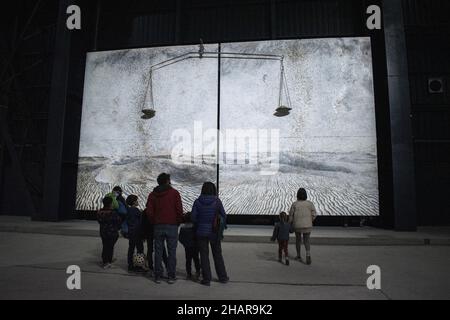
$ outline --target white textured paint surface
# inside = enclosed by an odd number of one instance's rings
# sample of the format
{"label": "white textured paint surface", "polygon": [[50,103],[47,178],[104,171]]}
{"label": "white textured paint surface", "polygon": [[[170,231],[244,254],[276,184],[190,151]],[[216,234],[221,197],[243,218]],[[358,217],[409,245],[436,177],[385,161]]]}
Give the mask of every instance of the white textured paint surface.
{"label": "white textured paint surface", "polygon": [[[375,117],[370,40],[365,38],[278,41],[247,43],[223,44],[222,51],[284,55],[287,81],[293,109],[289,116],[282,118],[273,117],[278,101],[280,64],[276,61],[222,59],[221,76],[221,129],[280,129],[280,172],[274,176],[260,176],[258,166],[221,165],[220,176],[221,195],[230,214],[277,214],[282,210],[288,210],[298,188],[302,186],[307,188],[320,213],[324,215],[378,215],[378,189]],[[168,159],[175,142],[169,139],[175,129],[186,129],[194,138],[194,121],[202,121],[203,130],[217,128],[217,59],[192,59],[175,64],[155,72],[153,76],[156,117],[146,121],[140,119],[142,103],[149,101],[146,86],[150,66],[184,53],[198,50],[197,46],[154,48],[92,53],[88,54],[81,133],[77,209],[94,210],[99,207],[102,195],[114,185],[120,184],[127,193],[139,194],[142,203],[154,185],[157,174],[164,171],[172,174],[174,186],[182,193],[185,210],[189,210],[204,180],[215,180],[216,172],[210,158],[207,165],[176,164]],[[206,51],[216,51],[218,46],[208,45]]]}
{"label": "white textured paint surface", "polygon": [[[170,154],[172,145],[169,140],[174,129],[185,129],[193,133],[193,121],[203,121],[205,128],[217,128],[217,59],[190,59],[153,72],[153,91],[156,113],[155,121],[144,121],[140,118],[143,102],[148,107],[149,100],[147,88],[150,66],[183,54],[198,51],[198,46],[184,46],[180,47],[153,48],[89,53],[87,58],[79,157],[101,157],[121,159],[125,156],[141,157]],[[217,45],[205,46],[210,51],[217,51]]]}
{"label": "white textured paint surface", "polygon": [[[222,64],[221,127],[247,129],[278,129],[280,133],[280,170],[276,176],[262,176],[258,174],[260,166],[250,166],[222,165],[220,171],[220,188],[225,202],[232,203],[229,212],[233,214],[244,214],[256,212],[262,214],[275,214],[289,210],[291,203],[295,201],[298,188],[305,187],[321,215],[379,215],[375,111],[370,38],[344,38],[335,39],[290,40],[226,44],[222,46],[224,52],[236,52],[280,55],[284,56],[284,67],[293,110],[289,116],[281,118],[274,117],[273,113],[277,107],[280,72],[280,63],[276,61],[253,60],[234,60],[224,59]],[[282,104],[286,106],[286,96],[282,95]]]}
{"label": "white textured paint surface", "polygon": [[[282,137],[286,139],[282,145],[282,151],[295,152],[358,152],[376,155],[376,130],[371,52],[369,38],[346,38],[342,39],[326,39],[255,42],[223,45],[223,52],[236,52],[283,55],[287,81],[293,108],[290,117],[278,118],[271,116],[277,107],[280,67],[278,61],[223,60],[222,67],[221,123],[224,128],[270,128],[279,129]],[[285,95],[282,102],[285,104]]]}

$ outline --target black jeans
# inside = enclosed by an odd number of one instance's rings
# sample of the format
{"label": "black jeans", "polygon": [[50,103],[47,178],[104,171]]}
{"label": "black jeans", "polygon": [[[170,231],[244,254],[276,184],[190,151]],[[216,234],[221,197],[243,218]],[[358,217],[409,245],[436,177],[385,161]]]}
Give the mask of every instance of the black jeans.
{"label": "black jeans", "polygon": [[201,267],[203,280],[208,282],[212,279],[209,257],[209,246],[211,246],[212,253],[215,267],[216,271],[219,281],[228,280],[228,278],[222,254],[221,244],[221,240],[212,240],[206,237],[199,237],[198,240],[199,252],[200,250]]}
{"label": "black jeans", "polygon": [[[147,244],[147,257],[148,265],[150,270],[154,270],[154,261],[153,257],[154,251],[154,242],[153,233],[152,235],[146,238]],[[168,261],[168,257],[166,248],[164,246],[163,250],[163,254],[162,259],[164,264],[167,270]]]}
{"label": "black jeans", "polygon": [[104,264],[108,263],[112,263],[113,256],[115,243],[117,242],[118,238],[118,236],[101,236],[103,248],[102,251],[102,260]]}
{"label": "black jeans", "polygon": [[197,246],[193,246],[195,247],[185,247],[186,267],[186,272],[188,276],[192,275],[192,261],[194,262],[196,273],[200,273],[200,261],[199,250]]}
{"label": "black jeans", "polygon": [[138,254],[142,254],[144,252],[144,248],[142,239],[139,237],[130,235],[129,241],[128,254],[128,265],[129,267],[133,267],[133,257],[135,249],[136,249]]}

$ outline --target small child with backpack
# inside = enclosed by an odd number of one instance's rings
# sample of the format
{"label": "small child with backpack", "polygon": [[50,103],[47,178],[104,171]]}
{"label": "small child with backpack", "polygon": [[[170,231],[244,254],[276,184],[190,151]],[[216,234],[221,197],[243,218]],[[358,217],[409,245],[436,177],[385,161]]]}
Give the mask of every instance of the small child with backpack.
{"label": "small child with backpack", "polygon": [[103,208],[97,212],[97,219],[99,223],[100,227],[100,234],[102,241],[103,248],[102,249],[102,267],[105,269],[111,268],[113,260],[114,247],[119,237],[119,232],[122,221],[118,214],[116,210],[113,210],[113,201],[111,197],[105,197],[103,200]]}
{"label": "small child with backpack", "polygon": [[271,239],[272,242],[278,241],[278,250],[279,258],[278,260],[281,264],[282,262],[283,251],[284,252],[286,265],[289,266],[289,259],[288,250],[289,238],[291,230],[291,226],[286,212],[281,212],[279,216],[280,221],[276,223],[274,228],[273,235]]}
{"label": "small child with backpack", "polygon": [[120,233],[124,238],[128,238],[128,226],[126,220],[127,212],[127,208],[126,201],[123,196],[123,191],[121,187],[119,186],[115,186],[112,191],[112,192],[109,193],[104,197],[108,197],[112,199],[112,209],[116,211],[121,219],[122,223],[120,229]]}
{"label": "small child with backpack", "polygon": [[184,217],[184,223],[180,226],[179,239],[180,243],[184,246],[185,250],[186,264],[187,279],[189,280],[193,279],[192,274],[192,261],[194,262],[196,274],[194,280],[198,280],[200,276],[200,256],[196,238],[196,234],[195,230],[194,225],[191,218],[191,212],[187,212]]}

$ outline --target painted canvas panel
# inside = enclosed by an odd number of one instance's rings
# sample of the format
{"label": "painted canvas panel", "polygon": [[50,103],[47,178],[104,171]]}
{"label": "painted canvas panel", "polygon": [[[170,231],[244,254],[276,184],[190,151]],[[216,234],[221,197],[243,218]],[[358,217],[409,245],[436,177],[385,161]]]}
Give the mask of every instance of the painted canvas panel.
{"label": "painted canvas panel", "polygon": [[[343,38],[275,41],[222,44],[220,61],[217,54],[219,45],[191,46],[137,49],[89,53],[87,58],[79,159],[79,166],[76,205],[78,210],[97,210],[103,197],[114,185],[120,185],[126,194],[138,194],[142,204],[155,185],[157,175],[162,172],[171,173],[173,185],[181,192],[185,212],[189,210],[204,181],[215,181],[218,174],[220,195],[229,214],[274,215],[289,208],[299,187],[305,187],[321,215],[336,216],[362,216],[379,215],[375,111],[370,38]],[[219,172],[217,172],[217,145],[219,145]],[[218,91],[220,66],[220,98]]]}
{"label": "painted canvas panel", "polygon": [[[186,156],[173,160],[172,153],[179,143],[174,133],[181,132],[195,145],[200,144],[195,141],[203,137],[194,135],[194,123],[200,122],[205,130],[217,128],[217,86],[218,76],[217,59],[190,59],[189,53],[198,51],[198,46],[182,46],[99,52],[89,53],[87,57],[79,155],[79,162],[76,206],[77,210],[97,210],[101,203],[102,197],[116,185],[122,186],[125,195],[137,194],[143,207],[150,191],[155,187],[157,175],[162,172],[171,173],[172,183],[181,193],[185,211],[190,209],[193,202],[198,195],[203,182],[207,180],[216,182],[216,154],[201,155],[201,151],[195,154],[186,149]],[[154,111],[154,118],[145,120],[141,111],[150,108]],[[207,45],[204,50],[217,52],[217,45]],[[198,157],[202,161],[193,161]]]}
{"label": "painted canvas panel", "polygon": [[254,59],[243,59],[223,58],[221,64],[221,128],[232,133],[225,135],[220,154],[220,185],[221,195],[231,214],[248,214],[271,215],[289,210],[299,187],[306,188],[320,215],[335,216],[374,216],[379,214],[376,124],[370,38],[334,38],[222,44],[222,52],[249,54]]}

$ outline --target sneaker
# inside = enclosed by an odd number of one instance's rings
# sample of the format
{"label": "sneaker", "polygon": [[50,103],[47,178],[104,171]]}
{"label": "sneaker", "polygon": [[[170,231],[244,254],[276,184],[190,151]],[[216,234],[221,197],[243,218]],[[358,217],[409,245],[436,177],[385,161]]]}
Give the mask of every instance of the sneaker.
{"label": "sneaker", "polygon": [[306,263],[307,265],[311,265],[312,263],[311,256],[307,256],[306,259]]}
{"label": "sneaker", "polygon": [[174,284],[176,282],[176,278],[169,278],[167,282],[169,283],[167,284]]}
{"label": "sneaker", "polygon": [[145,273],[147,272],[144,268],[140,267],[134,267],[134,272],[141,273]]}
{"label": "sneaker", "polygon": [[225,284],[229,282],[229,277],[223,279],[219,279],[219,282],[223,284]]}
{"label": "sneaker", "polygon": [[290,264],[289,258],[288,260],[287,258],[285,262],[288,267]]}
{"label": "sneaker", "polygon": [[200,283],[205,286],[210,286],[210,281],[204,280],[203,279]]}
{"label": "sneaker", "polygon": [[113,266],[109,263],[104,263],[106,264],[103,264],[102,268],[105,269],[109,269]]}
{"label": "sneaker", "polygon": [[154,281],[156,284],[160,284],[161,282],[160,278],[159,277],[155,277],[154,280]]}

